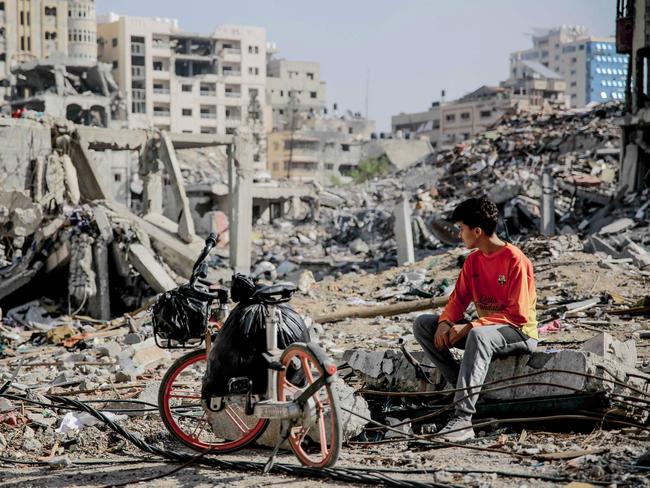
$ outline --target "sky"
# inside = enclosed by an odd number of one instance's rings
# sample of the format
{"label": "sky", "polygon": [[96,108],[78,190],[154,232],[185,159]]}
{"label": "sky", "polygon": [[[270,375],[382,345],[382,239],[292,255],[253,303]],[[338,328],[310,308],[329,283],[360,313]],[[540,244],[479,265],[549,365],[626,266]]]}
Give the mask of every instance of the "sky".
{"label": "sky", "polygon": [[181,28],[187,32],[212,33],[217,24],[244,24],[266,27],[268,41],[276,43],[281,58],[320,62],[322,79],[327,82],[327,105],[364,113],[368,96],[368,117],[375,120],[379,131],[390,131],[390,117],[401,112],[425,111],[445,91],[447,100],[457,98],[485,84],[496,85],[508,76],[510,52],[531,47],[532,28],[546,28],[565,24],[586,26],[593,36],[612,36],[615,30],[615,0],[325,0],[181,0],[96,0],[98,13],[114,12],[121,15],[177,18]]}

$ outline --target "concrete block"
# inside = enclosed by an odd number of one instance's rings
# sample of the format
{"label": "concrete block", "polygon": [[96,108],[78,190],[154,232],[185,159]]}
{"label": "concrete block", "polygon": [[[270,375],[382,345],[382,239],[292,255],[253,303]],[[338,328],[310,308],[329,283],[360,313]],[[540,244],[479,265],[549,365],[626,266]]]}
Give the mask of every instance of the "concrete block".
{"label": "concrete block", "polygon": [[617,340],[607,333],[604,332],[588,340],[582,344],[582,350],[596,354],[604,358],[614,361],[618,361],[630,368],[636,368],[637,356],[636,343],[632,340],[624,342]]}
{"label": "concrete block", "polygon": [[629,218],[622,218],[602,227],[598,233],[600,235],[616,234],[624,231],[636,225],[635,221]]}
{"label": "concrete block", "polygon": [[129,259],[135,268],[143,277],[148,284],[158,293],[168,291],[177,287],[176,283],[166,271],[161,264],[157,261],[152,252],[140,244],[131,244],[129,247]]}
{"label": "concrete block", "polygon": [[[414,368],[406,359],[400,350],[385,350],[377,351],[349,350],[344,352],[343,358],[350,366],[358,377],[366,384],[367,388],[383,391],[432,391],[437,389],[425,381],[416,378]],[[425,372],[429,373],[431,381],[436,385],[444,383],[442,376],[436,368],[425,367]],[[433,366],[421,351],[415,351],[412,355],[425,366]]]}

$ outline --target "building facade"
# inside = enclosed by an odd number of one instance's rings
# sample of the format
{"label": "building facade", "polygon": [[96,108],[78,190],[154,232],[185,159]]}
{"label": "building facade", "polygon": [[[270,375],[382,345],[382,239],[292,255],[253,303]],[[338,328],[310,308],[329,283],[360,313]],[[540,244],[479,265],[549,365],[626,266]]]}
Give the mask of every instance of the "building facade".
{"label": "building facade", "polygon": [[272,126],[273,130],[291,130],[293,122],[295,129],[295,122],[292,118],[296,111],[300,113],[321,113],[325,107],[326,99],[326,84],[321,80],[320,69],[320,64],[316,62],[294,61],[283,59],[270,59],[267,64],[267,104],[271,107]]}
{"label": "building facade", "polygon": [[[56,57],[66,58],[79,65],[93,66],[97,60],[96,17],[94,0],[0,0],[0,77],[10,81],[12,68],[22,63]],[[6,89],[3,95],[9,95]]]}
{"label": "building facade", "polygon": [[260,27],[229,25],[218,26],[212,34],[204,35],[182,32],[175,20],[109,15],[99,20],[98,28],[100,60],[112,64],[114,77],[126,97],[129,128],[154,128],[175,132],[217,134],[232,134],[239,125],[247,123],[249,105],[252,97],[256,97],[261,106],[265,104],[266,56],[266,31]]}
{"label": "building facade", "polygon": [[409,139],[411,138],[424,137],[428,138],[433,148],[437,148],[440,137],[440,102],[434,102],[428,110],[424,112],[408,113],[401,113],[391,117],[391,129],[393,134]]}
{"label": "building facade", "polygon": [[561,75],[566,83],[566,92],[571,107],[582,107],[592,102],[599,103],[624,99],[624,87],[627,74],[628,56],[615,53],[615,38],[601,38],[590,36],[586,28],[578,26],[561,26],[554,29],[536,31],[533,37],[533,48],[512,53],[510,57],[511,77],[515,77],[518,64],[522,61],[535,61]]}

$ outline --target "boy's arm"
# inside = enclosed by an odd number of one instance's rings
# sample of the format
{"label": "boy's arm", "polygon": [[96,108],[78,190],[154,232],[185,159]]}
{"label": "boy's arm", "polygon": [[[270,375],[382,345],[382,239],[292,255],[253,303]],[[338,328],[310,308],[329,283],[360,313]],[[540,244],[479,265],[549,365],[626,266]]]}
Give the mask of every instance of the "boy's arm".
{"label": "boy's arm", "polygon": [[448,302],[442,314],[439,319],[439,323],[446,322],[452,325],[461,320],[471,300],[471,291],[469,287],[470,282],[468,278],[470,274],[469,269],[469,258],[465,262],[456,282],[454,289],[451,294]]}

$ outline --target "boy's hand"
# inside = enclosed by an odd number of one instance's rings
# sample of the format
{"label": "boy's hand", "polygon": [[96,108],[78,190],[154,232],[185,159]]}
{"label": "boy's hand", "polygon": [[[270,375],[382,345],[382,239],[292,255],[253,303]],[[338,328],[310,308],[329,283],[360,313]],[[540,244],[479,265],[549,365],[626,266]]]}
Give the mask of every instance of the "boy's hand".
{"label": "boy's hand", "polygon": [[442,350],[450,347],[449,332],[452,327],[448,322],[444,321],[439,323],[434,337],[434,345],[438,350]]}
{"label": "boy's hand", "polygon": [[471,329],[471,324],[459,324],[452,326],[448,333],[450,346],[454,345],[460,341],[465,337],[466,337]]}

